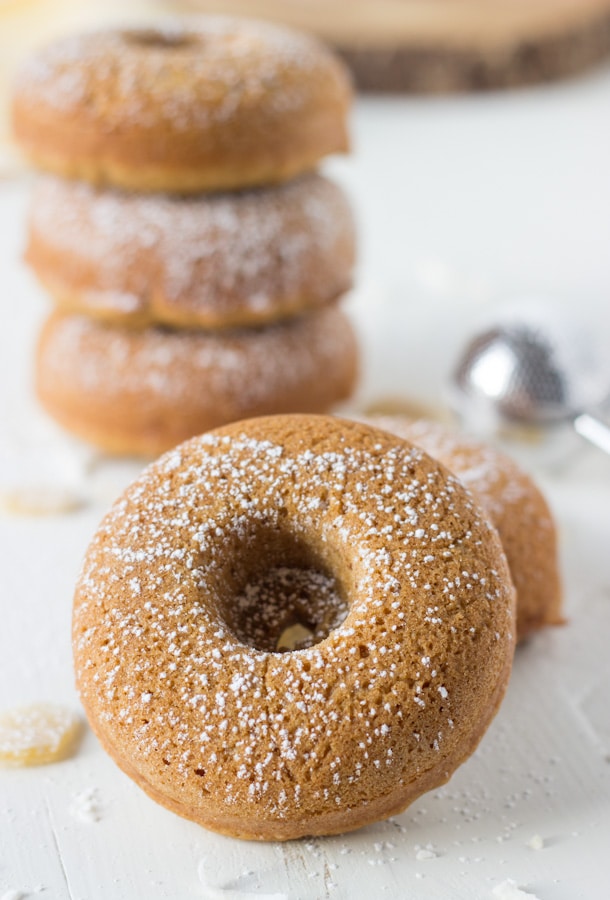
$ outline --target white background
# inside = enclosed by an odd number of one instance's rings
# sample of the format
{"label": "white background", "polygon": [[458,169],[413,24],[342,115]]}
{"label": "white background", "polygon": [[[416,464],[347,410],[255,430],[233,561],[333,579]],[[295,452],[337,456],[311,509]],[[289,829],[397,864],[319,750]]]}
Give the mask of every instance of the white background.
{"label": "white background", "polygon": [[[542,900],[604,900],[609,897],[610,799],[610,460],[583,448],[557,471],[538,474],[559,520],[568,626],[538,635],[518,651],[507,699],[477,753],[443,789],[421,799],[399,818],[341,838],[277,845],[254,845],[218,837],[156,806],[122,775],[88,732],[75,758],[39,769],[0,771],[0,891],[45,889],[41,897],[92,900],[146,900],[280,895],[291,898],[490,898],[494,887],[509,877]],[[441,406],[444,384],[455,352],[475,321],[518,293],[541,295],[578,310],[599,331],[610,327],[610,69],[562,85],[514,93],[443,99],[366,99],[357,104],[354,123],[355,155],[326,167],[351,191],[362,237],[359,287],[350,303],[364,342],[365,362],[359,405],[389,394]],[[47,302],[19,260],[23,239],[27,178],[0,180],[0,282],[3,323],[0,329],[0,491],[39,484],[96,497],[78,513],[34,518],[0,515],[0,709],[45,699],[79,707],[72,683],[69,633],[71,596],[80,559],[105,507],[136,466],[106,466],[55,433],[37,414],[29,396],[35,331]],[[95,788],[101,818],[86,824],[69,812],[75,794]],[[431,845],[436,857],[417,861],[417,848]],[[534,834],[545,840],[541,851],[527,846]]]}

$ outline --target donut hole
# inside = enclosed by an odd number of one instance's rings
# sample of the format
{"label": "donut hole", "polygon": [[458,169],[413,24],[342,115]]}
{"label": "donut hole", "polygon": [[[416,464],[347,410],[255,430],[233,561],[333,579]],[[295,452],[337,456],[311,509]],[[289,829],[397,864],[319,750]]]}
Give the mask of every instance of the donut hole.
{"label": "donut hole", "polygon": [[260,650],[287,652],[313,646],[326,638],[345,618],[348,610],[342,600],[336,580],[333,576],[313,567],[276,566],[249,580],[236,598],[241,613],[234,631],[243,642]]}
{"label": "donut hole", "polygon": [[232,572],[233,591],[225,600],[222,616],[237,638],[246,645],[260,651],[284,653],[308,648],[322,641],[345,620],[348,612],[346,593],[340,578],[334,575],[329,565],[300,540],[274,532],[260,536],[250,542],[246,552],[241,557],[242,565],[234,565]]}
{"label": "donut hole", "polygon": [[123,38],[129,45],[146,49],[167,50],[173,50],[192,47],[195,42],[195,37],[179,30],[173,31],[167,30],[167,31],[151,28],[147,29],[130,30],[123,33]]}

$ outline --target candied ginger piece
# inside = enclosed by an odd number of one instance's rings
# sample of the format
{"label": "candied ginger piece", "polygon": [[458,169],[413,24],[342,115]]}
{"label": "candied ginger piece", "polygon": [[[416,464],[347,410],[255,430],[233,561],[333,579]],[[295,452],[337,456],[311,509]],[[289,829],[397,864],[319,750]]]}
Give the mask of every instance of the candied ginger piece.
{"label": "candied ginger piece", "polygon": [[0,764],[10,766],[34,766],[58,761],[67,757],[72,751],[81,728],[81,718],[69,708],[54,704],[40,703],[0,712]]}
{"label": "candied ginger piece", "polygon": [[284,629],[277,642],[277,652],[292,651],[304,647],[309,646],[312,642],[313,633],[311,629],[305,626],[300,623],[296,623]]}
{"label": "candied ginger piece", "polygon": [[56,486],[58,487],[45,486],[41,487],[23,486],[9,490],[0,489],[0,509],[9,515],[18,516],[36,516],[59,515],[73,512],[81,508],[85,503],[84,497],[77,491],[66,487]]}

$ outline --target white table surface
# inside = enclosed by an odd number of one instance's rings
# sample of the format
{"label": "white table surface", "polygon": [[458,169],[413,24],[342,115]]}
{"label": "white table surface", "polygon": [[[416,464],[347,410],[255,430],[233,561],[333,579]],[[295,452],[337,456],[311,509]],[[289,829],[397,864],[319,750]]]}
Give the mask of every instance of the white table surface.
{"label": "white table surface", "polygon": [[[508,878],[542,900],[604,900],[609,897],[610,803],[610,460],[584,448],[558,473],[540,475],[559,522],[568,626],[537,635],[518,651],[506,701],[476,754],[443,789],[422,798],[400,817],[343,837],[258,846],[215,836],[155,805],[116,768],[88,732],[75,758],[35,769],[0,771],[0,898],[11,889],[60,900],[181,900],[185,898],[418,898],[490,899],[494,888]],[[567,84],[511,94],[427,100],[387,99],[360,101],[355,113],[355,156],[329,163],[328,169],[349,188],[357,209],[362,240],[359,288],[351,303],[365,349],[364,381],[357,403],[391,394],[439,404],[453,353],[476,320],[516,293],[543,294],[582,311],[600,330],[610,326],[610,69]],[[57,434],[35,410],[29,389],[36,326],[46,301],[20,262],[27,179],[0,181],[0,283],[4,313],[0,341],[0,496],[14,487],[60,486],[90,501],[77,513],[39,517],[0,516],[0,709],[43,699],[79,707],[72,680],[69,633],[72,589],[83,552],[106,506],[137,466],[107,466]],[[76,795],[94,789],[99,821],[86,823],[70,812]],[[419,847],[433,847],[434,858],[417,860]],[[543,837],[543,850],[527,846],[534,834]]]}

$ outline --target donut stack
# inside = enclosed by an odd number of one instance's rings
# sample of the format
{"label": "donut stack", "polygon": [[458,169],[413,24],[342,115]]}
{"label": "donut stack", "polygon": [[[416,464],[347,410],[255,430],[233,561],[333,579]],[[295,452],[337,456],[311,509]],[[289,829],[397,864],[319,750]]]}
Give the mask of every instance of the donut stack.
{"label": "donut stack", "polygon": [[43,327],[37,355],[37,392],[42,405],[65,428],[109,452],[154,455],[195,434],[236,419],[271,413],[324,411],[348,397],[356,379],[357,349],[351,327],[335,302],[350,288],[355,253],[353,220],[347,200],[337,186],[312,170],[325,155],[347,150],[346,118],[350,102],[350,82],[341,64],[316,41],[286,29],[250,21],[210,17],[197,26],[99,32],[64,40],[43,49],[22,71],[14,93],[13,120],[16,137],[34,165],[48,172],[34,192],[26,258],[57,306]]}

